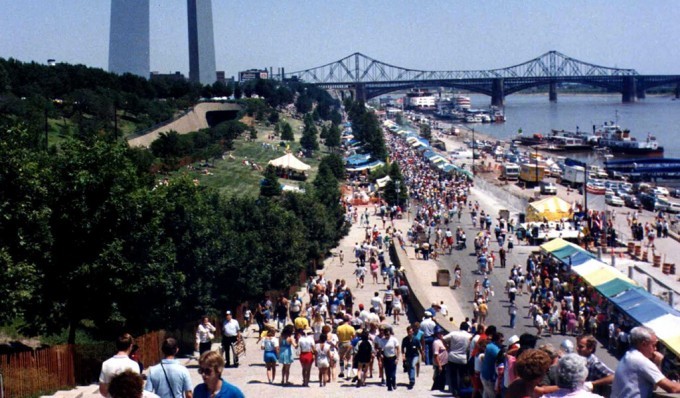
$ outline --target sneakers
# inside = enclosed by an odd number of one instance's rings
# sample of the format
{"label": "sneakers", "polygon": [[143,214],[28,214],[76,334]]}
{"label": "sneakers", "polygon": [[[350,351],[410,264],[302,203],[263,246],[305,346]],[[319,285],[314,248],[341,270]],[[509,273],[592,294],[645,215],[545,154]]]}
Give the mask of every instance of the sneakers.
{"label": "sneakers", "polygon": [[345,377],[344,373],[340,372],[342,373],[339,373],[338,377],[340,378],[344,378]]}

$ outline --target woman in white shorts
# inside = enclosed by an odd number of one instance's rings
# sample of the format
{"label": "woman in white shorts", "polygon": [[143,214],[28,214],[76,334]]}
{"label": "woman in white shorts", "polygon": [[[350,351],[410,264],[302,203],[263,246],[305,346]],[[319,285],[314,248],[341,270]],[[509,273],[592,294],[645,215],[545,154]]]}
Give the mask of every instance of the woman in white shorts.
{"label": "woman in white shorts", "polygon": [[392,312],[395,325],[399,325],[400,315],[402,311],[403,305],[401,294],[399,290],[395,290],[395,293],[392,305]]}
{"label": "woman in white shorts", "polygon": [[315,347],[316,366],[319,370],[319,378],[321,387],[325,386],[329,377],[330,361],[330,344],[326,343],[327,337],[325,334],[321,334],[319,339],[319,343]]}

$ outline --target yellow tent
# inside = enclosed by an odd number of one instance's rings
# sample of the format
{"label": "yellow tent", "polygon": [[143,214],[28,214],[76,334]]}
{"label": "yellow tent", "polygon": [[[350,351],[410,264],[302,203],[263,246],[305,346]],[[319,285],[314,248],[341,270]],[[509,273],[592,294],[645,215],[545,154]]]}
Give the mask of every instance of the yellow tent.
{"label": "yellow tent", "polygon": [[527,209],[526,221],[529,222],[543,221],[545,218],[549,221],[557,221],[563,218],[570,218],[572,214],[571,205],[565,201],[556,196],[552,196],[552,197],[530,203]]}

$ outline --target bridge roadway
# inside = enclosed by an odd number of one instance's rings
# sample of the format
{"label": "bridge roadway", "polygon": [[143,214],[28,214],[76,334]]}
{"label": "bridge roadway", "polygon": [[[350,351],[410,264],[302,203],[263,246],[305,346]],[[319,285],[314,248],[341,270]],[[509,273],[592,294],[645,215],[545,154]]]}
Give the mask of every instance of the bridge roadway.
{"label": "bridge roadway", "polygon": [[572,58],[556,51],[550,51],[534,59],[510,67],[486,70],[448,71],[430,71],[409,69],[388,64],[371,58],[360,53],[355,53],[340,60],[321,66],[286,74],[282,68],[281,77],[285,79],[300,80],[326,89],[340,92],[342,97],[346,92],[364,101],[390,92],[408,90],[415,88],[432,88],[447,87],[465,90],[491,96],[491,105],[502,106],[505,96],[533,87],[549,86],[549,101],[557,101],[557,84],[562,83],[577,83],[594,86],[621,93],[623,102],[634,102],[645,97],[647,90],[660,86],[675,85],[675,96],[680,99],[680,75],[641,75],[632,69],[615,68],[597,65]]}

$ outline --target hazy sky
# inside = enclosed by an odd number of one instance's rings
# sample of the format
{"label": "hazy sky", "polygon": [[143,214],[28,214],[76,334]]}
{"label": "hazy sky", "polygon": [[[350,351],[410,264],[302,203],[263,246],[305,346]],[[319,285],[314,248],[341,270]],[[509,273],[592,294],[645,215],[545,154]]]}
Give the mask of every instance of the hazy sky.
{"label": "hazy sky", "polygon": [[[550,50],[556,50],[577,59],[601,65],[634,68],[640,73],[680,74],[680,53],[677,44],[680,33],[680,2],[676,0],[607,0],[509,0],[501,1],[441,0],[314,0],[245,1],[212,0],[217,68],[231,76],[244,69],[283,66],[289,72],[329,63],[355,52],[395,65],[416,69],[438,70],[489,69],[514,65],[534,58]],[[0,0],[0,57],[45,63],[49,57],[58,61],[107,68],[110,0]],[[187,14],[185,0],[151,0],[151,70],[163,72],[180,71],[188,75]]]}

